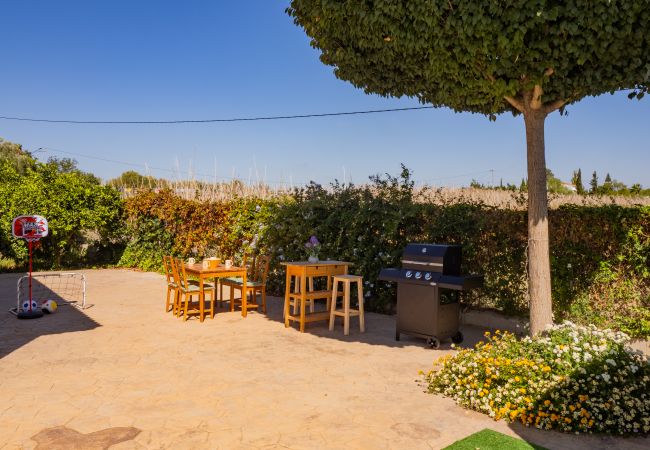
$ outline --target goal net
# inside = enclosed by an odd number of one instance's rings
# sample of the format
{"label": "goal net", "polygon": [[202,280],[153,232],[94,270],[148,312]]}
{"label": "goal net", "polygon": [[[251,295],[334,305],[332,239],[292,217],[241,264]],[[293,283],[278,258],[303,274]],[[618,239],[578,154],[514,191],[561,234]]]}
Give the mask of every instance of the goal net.
{"label": "goal net", "polygon": [[[81,309],[86,309],[86,282],[84,273],[49,273],[47,274],[36,274],[32,275],[32,299],[36,301],[39,305],[43,302],[49,300],[53,300],[59,305],[71,305]],[[17,303],[16,312],[20,309],[21,302],[28,299],[29,295],[29,276],[22,276],[17,283]]]}

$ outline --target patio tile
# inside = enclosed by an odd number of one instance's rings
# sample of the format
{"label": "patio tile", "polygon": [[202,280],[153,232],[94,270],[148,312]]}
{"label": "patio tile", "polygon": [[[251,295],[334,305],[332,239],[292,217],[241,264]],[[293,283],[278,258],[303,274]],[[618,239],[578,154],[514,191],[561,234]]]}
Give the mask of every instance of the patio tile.
{"label": "patio tile", "polygon": [[[325,323],[308,325],[305,333],[283,327],[280,298],[269,297],[269,315],[252,312],[247,318],[220,308],[213,320],[183,322],[164,312],[164,276],[124,270],[87,270],[88,303],[95,305],[83,311],[63,305],[55,315],[32,321],[18,321],[8,314],[0,314],[0,448],[36,448],[32,435],[62,425],[84,435],[113,427],[132,426],[142,431],[133,439],[114,445],[111,449],[314,449],[366,448],[381,449],[438,449],[486,427],[553,448],[580,449],[646,449],[647,440],[564,435],[511,426],[456,406],[451,400],[426,394],[416,382],[418,369],[428,369],[435,358],[450,351],[448,343],[439,352],[425,348],[423,341],[406,337],[401,342],[394,342],[394,317],[366,314],[367,333],[361,335],[353,322],[350,335],[344,337],[340,326],[330,333]],[[0,275],[0,308],[9,308],[14,302],[16,275]],[[482,330],[470,327],[463,329],[470,342],[482,335]]]}

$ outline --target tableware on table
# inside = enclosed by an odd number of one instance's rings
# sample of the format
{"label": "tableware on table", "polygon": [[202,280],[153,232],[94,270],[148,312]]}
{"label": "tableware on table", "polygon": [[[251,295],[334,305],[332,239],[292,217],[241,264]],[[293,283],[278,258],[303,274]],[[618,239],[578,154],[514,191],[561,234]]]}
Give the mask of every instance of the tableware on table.
{"label": "tableware on table", "polygon": [[188,258],[188,264],[192,265],[196,263],[196,262],[195,258]]}
{"label": "tableware on table", "polygon": [[226,269],[230,269],[231,268],[233,264],[232,260],[225,260],[225,265]]}

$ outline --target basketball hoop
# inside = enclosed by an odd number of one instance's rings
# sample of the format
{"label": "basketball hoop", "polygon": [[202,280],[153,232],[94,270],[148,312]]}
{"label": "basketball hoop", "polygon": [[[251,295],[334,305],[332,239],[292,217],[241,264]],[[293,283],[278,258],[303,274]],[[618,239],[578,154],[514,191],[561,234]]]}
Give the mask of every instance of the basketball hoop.
{"label": "basketball hoop", "polygon": [[28,319],[42,317],[44,314],[32,297],[32,255],[33,243],[48,235],[48,222],[44,217],[36,215],[24,215],[13,218],[12,225],[12,235],[16,238],[24,239],[28,242],[29,252],[29,296],[28,301],[17,307],[16,316],[20,319]]}

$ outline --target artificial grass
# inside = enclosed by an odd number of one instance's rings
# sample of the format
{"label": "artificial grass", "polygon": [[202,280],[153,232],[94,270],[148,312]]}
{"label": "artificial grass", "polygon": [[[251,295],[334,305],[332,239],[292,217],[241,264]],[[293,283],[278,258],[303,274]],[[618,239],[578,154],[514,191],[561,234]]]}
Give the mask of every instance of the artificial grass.
{"label": "artificial grass", "polygon": [[532,444],[522,440],[511,437],[489,429],[485,429],[464,438],[450,445],[442,450],[548,450],[543,447]]}

